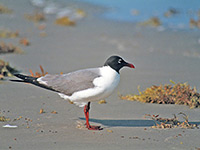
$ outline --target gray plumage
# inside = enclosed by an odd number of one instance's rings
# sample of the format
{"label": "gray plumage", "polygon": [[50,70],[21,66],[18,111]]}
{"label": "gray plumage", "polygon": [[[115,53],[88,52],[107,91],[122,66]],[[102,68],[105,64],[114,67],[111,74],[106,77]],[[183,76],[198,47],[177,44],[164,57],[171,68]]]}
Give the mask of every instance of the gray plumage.
{"label": "gray plumage", "polygon": [[100,74],[99,69],[95,68],[93,68],[89,69],[81,70],[66,74],[60,75],[52,75],[48,74],[43,77],[38,78],[37,80],[40,84],[44,84],[49,87],[57,91],[66,95],[70,96],[75,92],[83,90],[94,87],[93,80],[98,77],[100,77]]}

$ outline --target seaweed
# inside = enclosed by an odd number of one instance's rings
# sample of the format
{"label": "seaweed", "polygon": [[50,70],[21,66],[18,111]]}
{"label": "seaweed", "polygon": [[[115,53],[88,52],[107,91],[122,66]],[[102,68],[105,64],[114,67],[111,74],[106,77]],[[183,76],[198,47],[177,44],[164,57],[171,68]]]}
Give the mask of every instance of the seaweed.
{"label": "seaweed", "polygon": [[46,19],[46,18],[44,14],[45,13],[40,12],[36,12],[38,11],[34,12],[33,14],[25,14],[24,16],[27,20],[35,22],[39,22],[47,20]]}
{"label": "seaweed", "polygon": [[98,101],[98,104],[106,104],[107,103],[106,100],[102,100]]}
{"label": "seaweed", "polygon": [[6,122],[10,120],[11,119],[4,117],[6,116],[0,116],[0,122]]}
{"label": "seaweed", "polygon": [[180,128],[193,129],[197,128],[197,129],[199,128],[197,124],[195,124],[189,123],[189,119],[187,115],[184,113],[181,112],[177,115],[182,115],[182,116],[185,121],[182,121],[182,122],[178,120],[178,118],[174,113],[174,117],[172,118],[163,118],[158,116],[160,115],[153,115],[147,114],[146,113],[145,118],[150,117],[154,122],[155,120],[155,124],[157,125],[151,127],[154,128],[163,128],[161,129],[170,128]]}
{"label": "seaweed", "polygon": [[4,29],[0,29],[0,38],[15,38],[19,36],[19,31],[12,31]]}
{"label": "seaweed", "polygon": [[13,11],[14,10],[10,9],[7,7],[1,4],[0,5],[0,14],[11,14]]}
{"label": "seaweed", "polygon": [[154,85],[148,88],[142,92],[140,91],[140,87],[138,86],[139,95],[132,95],[130,94],[125,96],[121,95],[120,96],[121,99],[126,100],[135,101],[139,101],[144,103],[148,103],[167,104],[173,104],[186,105],[190,107],[191,108],[199,108],[200,106],[200,93],[198,93],[196,87],[192,88],[191,86],[186,83],[176,83],[172,81],[170,82],[174,85],[171,85],[167,84],[158,86]]}
{"label": "seaweed", "polygon": [[0,42],[0,54],[11,53],[21,53],[24,51],[22,49],[10,43],[8,43],[8,44],[4,42]]}
{"label": "seaweed", "polygon": [[37,77],[37,78],[42,76],[46,76],[44,75],[48,74],[48,72],[44,72],[44,70],[42,66],[40,64],[40,67],[41,73],[37,72],[35,72],[35,75],[31,69],[29,69],[29,73],[30,72],[32,77]]}
{"label": "seaweed", "polygon": [[59,18],[56,19],[55,24],[63,26],[75,26],[76,22],[75,24],[75,21],[70,20],[70,18],[66,16]]}
{"label": "seaweed", "polygon": [[85,11],[81,9],[77,9],[75,13],[77,15],[81,18],[88,16],[87,15]]}
{"label": "seaweed", "polygon": [[[47,71],[46,73],[41,65],[39,66],[40,68],[41,73],[37,71],[34,73],[33,72],[30,68],[29,71],[31,75],[30,76],[38,78],[46,75],[47,74],[49,73]],[[64,72],[60,72],[61,76],[63,73]]]}
{"label": "seaweed", "polygon": [[8,77],[13,76],[14,73],[18,72],[18,71],[10,66],[8,62],[4,62],[3,60],[0,60],[0,79],[3,79],[5,77],[10,76]]}
{"label": "seaweed", "polygon": [[157,17],[151,17],[151,18],[147,20],[140,23],[139,24],[139,25],[144,26],[148,26],[157,27],[161,25],[162,24],[159,18]]}
{"label": "seaweed", "polygon": [[25,46],[29,46],[30,45],[30,41],[26,38],[21,38],[19,41],[19,43]]}
{"label": "seaweed", "polygon": [[200,18],[199,18],[196,20],[195,20],[191,18],[190,21],[190,28],[196,28],[200,29]]}
{"label": "seaweed", "polygon": [[179,11],[178,10],[174,8],[171,8],[167,10],[164,14],[165,17],[171,17],[179,13]]}

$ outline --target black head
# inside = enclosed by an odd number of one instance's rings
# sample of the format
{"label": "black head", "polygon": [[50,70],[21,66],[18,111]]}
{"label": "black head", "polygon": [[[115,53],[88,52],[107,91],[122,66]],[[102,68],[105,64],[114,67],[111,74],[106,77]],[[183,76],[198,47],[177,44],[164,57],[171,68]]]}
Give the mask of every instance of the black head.
{"label": "black head", "polygon": [[108,58],[105,63],[104,66],[110,66],[111,68],[115,70],[119,73],[119,71],[122,67],[126,66],[131,68],[135,68],[136,67],[132,64],[125,62],[121,57],[117,56],[112,56]]}

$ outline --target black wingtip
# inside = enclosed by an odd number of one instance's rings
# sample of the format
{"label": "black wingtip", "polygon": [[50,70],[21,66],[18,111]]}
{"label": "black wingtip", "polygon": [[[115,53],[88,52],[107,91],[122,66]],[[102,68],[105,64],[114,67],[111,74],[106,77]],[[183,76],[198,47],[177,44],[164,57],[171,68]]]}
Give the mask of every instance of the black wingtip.
{"label": "black wingtip", "polygon": [[16,73],[14,74],[12,74],[20,79],[23,79],[21,80],[9,80],[15,82],[32,83],[31,84],[41,87],[42,88],[44,88],[55,92],[59,92],[55,90],[50,87],[47,86],[43,84],[41,84],[36,80],[39,78],[35,77],[29,76],[17,73]]}
{"label": "black wingtip", "polygon": [[13,75],[19,78],[21,78],[19,77],[23,75],[22,74],[16,73],[13,74]]}
{"label": "black wingtip", "polygon": [[37,79],[36,77],[33,77],[21,74],[17,73],[13,74],[13,75],[20,79],[23,79],[21,80],[11,80],[9,81],[19,82],[23,82],[35,84],[35,83]]}
{"label": "black wingtip", "polygon": [[20,80],[14,80],[10,79],[9,81],[16,82],[24,82],[26,81]]}

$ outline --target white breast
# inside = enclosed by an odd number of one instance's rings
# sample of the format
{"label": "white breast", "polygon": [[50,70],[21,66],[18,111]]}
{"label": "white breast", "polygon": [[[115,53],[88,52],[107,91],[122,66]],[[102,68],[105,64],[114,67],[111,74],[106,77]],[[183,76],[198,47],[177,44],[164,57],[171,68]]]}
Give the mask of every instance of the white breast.
{"label": "white breast", "polygon": [[101,72],[102,77],[95,79],[93,83],[96,84],[94,85],[104,90],[104,94],[109,96],[117,86],[118,85],[120,80],[120,76],[119,73],[118,73],[110,67],[109,66],[105,66],[100,69],[100,74]]}

